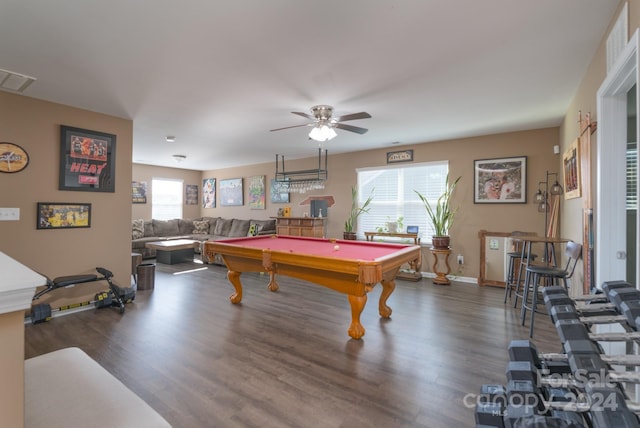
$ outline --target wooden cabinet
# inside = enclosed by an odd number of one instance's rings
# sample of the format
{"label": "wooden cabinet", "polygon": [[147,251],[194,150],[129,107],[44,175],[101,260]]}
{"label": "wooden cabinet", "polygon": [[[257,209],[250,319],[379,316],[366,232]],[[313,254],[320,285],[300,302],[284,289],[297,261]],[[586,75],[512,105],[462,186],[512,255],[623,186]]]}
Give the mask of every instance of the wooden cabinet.
{"label": "wooden cabinet", "polygon": [[276,217],[276,233],[279,235],[283,235],[309,237],[316,237],[320,238],[324,237],[325,222],[325,218],[303,217]]}

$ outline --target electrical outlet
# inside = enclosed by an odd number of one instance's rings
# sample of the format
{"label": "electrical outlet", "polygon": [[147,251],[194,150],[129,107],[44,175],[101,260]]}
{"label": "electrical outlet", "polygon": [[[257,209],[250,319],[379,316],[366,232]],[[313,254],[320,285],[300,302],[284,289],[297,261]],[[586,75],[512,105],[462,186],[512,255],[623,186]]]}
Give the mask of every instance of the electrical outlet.
{"label": "electrical outlet", "polygon": [[462,254],[459,254],[457,257],[457,263],[460,265],[464,264],[464,258]]}

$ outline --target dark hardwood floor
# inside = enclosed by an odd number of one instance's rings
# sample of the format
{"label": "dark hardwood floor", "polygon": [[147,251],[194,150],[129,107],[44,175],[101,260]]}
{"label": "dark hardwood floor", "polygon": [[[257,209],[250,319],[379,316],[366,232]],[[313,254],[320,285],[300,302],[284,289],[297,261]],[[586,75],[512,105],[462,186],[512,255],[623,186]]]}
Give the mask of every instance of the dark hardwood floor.
{"label": "dark hardwood floor", "polygon": [[[380,319],[376,309],[381,287],[375,287],[361,317],[366,333],[362,340],[352,340],[347,334],[351,314],[346,296],[323,287],[280,276],[278,293],[267,291],[268,275],[243,274],[244,298],[239,306],[227,300],[233,289],[226,279],[226,267],[186,263],[171,266],[156,264],[155,290],[141,290],[122,316],[114,309],[93,309],[56,318],[47,323],[26,326],[26,358],[74,345],[86,352],[177,427],[474,427],[474,394],[478,394],[482,384],[504,384],[509,341],[528,338],[528,326],[520,326],[519,311],[503,303],[503,289],[458,283],[436,287],[429,278],[418,282],[399,281],[388,302],[394,311],[390,319]],[[561,345],[548,317],[541,315],[536,318],[535,342],[541,352],[559,352]],[[188,273],[177,273],[203,267],[207,269]]]}

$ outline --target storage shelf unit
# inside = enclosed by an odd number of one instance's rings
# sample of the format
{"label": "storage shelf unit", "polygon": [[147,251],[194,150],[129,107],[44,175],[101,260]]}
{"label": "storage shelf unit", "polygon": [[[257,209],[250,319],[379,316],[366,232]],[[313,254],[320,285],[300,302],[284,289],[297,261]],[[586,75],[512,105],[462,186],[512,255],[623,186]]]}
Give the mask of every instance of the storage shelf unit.
{"label": "storage shelf unit", "polygon": [[324,222],[325,218],[321,217],[276,217],[276,233],[279,235],[283,235],[309,237],[316,237],[320,238],[324,237]]}

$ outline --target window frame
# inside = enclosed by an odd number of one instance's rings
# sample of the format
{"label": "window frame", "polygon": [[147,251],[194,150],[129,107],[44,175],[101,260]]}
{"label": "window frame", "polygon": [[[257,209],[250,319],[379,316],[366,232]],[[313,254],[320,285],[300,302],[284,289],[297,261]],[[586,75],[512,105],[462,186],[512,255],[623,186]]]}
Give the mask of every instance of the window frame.
{"label": "window frame", "polygon": [[[156,177],[152,177],[151,193],[152,215],[152,219],[163,220],[169,220],[177,218],[183,218],[184,206],[184,180],[176,178]],[[163,182],[170,183],[168,182],[179,183],[180,190],[173,196],[178,198],[179,203],[171,204],[168,203],[164,204],[160,203],[157,198],[159,198],[165,194],[158,192],[158,187],[160,187],[156,182]],[[171,212],[171,214],[162,213],[160,210],[160,205],[167,207],[174,207],[176,210],[166,210]]]}
{"label": "window frame", "polygon": [[[397,232],[405,233],[407,226],[419,226],[419,236],[423,242],[430,242],[434,232],[422,202],[415,193],[415,199],[406,197],[414,192],[407,193],[408,187],[412,185],[407,183],[408,176],[407,169],[424,168],[425,177],[436,174],[440,176],[436,183],[424,183],[422,187],[432,187],[429,197],[429,201],[435,204],[438,198],[445,190],[450,169],[450,162],[446,160],[417,163],[360,168],[356,168],[356,187],[358,191],[358,202],[360,206],[369,197],[371,189],[364,183],[365,175],[376,171],[382,173],[393,171],[399,171],[398,188],[395,193],[396,201],[376,201],[375,192],[375,184],[373,187],[374,197],[369,208],[369,212],[362,213],[357,224],[356,231],[358,239],[364,239],[364,232],[376,232],[378,228],[384,227],[384,223],[373,227],[374,222],[381,222],[380,217],[386,214],[375,213],[377,206],[396,206],[395,212],[396,218],[387,217],[389,221],[396,221],[399,216],[403,216],[403,229]],[[372,221],[371,216],[378,217]],[[429,168],[433,168],[430,173]]]}

